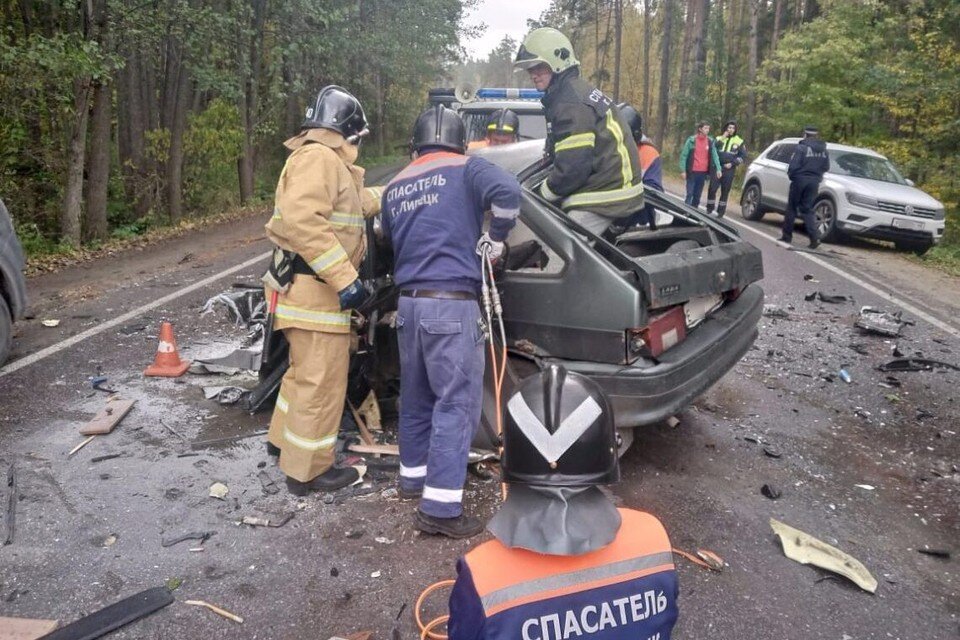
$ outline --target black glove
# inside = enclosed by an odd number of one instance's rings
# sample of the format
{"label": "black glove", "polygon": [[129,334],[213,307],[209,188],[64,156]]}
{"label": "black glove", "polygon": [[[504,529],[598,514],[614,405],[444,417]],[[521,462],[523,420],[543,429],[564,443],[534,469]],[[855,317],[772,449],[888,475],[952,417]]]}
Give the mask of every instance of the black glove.
{"label": "black glove", "polygon": [[353,283],[338,292],[339,301],[341,310],[343,311],[360,307],[367,301],[370,296],[370,292],[366,289],[361,280],[358,277]]}

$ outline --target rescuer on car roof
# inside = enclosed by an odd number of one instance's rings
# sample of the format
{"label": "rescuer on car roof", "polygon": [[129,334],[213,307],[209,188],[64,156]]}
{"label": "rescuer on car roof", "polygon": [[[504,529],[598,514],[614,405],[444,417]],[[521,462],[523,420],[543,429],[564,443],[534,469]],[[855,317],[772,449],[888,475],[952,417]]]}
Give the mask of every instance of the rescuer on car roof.
{"label": "rescuer on car roof", "polygon": [[613,506],[598,486],[619,481],[617,443],[609,401],[594,381],[551,364],[547,369],[522,381],[508,403],[503,434],[502,473],[509,486],[508,499],[486,527],[497,538],[473,549],[457,562],[458,575],[449,601],[449,640],[557,640],[578,637],[669,640],[677,615],[678,584],[669,538],[661,523],[652,514]]}
{"label": "rescuer on car roof", "polygon": [[[400,294],[396,319],[401,368],[399,432],[400,471],[399,490],[401,498],[421,498],[414,525],[422,532],[460,538],[477,534],[484,528],[480,520],[463,512],[462,499],[470,443],[480,421],[484,365],[484,330],[477,298],[481,285],[480,253],[486,251],[494,260],[504,251],[503,242],[519,215],[520,187],[515,177],[481,157],[465,155],[465,124],[455,112],[438,104],[423,112],[416,121],[411,145],[416,158],[389,183],[383,193],[382,224],[385,238],[393,245],[394,279]],[[487,234],[482,231],[485,211],[493,213]]]}
{"label": "rescuer on car roof", "polygon": [[516,143],[519,139],[519,118],[516,113],[509,109],[498,109],[492,113],[487,122],[485,130],[485,139],[473,141],[468,144],[468,149],[474,149]]}
{"label": "rescuer on car roof", "polygon": [[368,132],[367,121],[358,99],[339,86],[324,87],[307,113],[300,133],[284,143],[291,151],[277,184],[274,213],[265,228],[268,237],[278,248],[264,281],[268,289],[279,291],[274,327],[282,330],[289,344],[290,367],[284,375],[268,435],[268,452],[279,457],[279,467],[286,475],[289,490],[299,496],[315,490],[331,491],[349,485],[359,477],[356,469],[335,467],[335,449],[347,386],[352,311],[368,297],[356,271],[365,253],[364,217],[379,212],[379,189],[363,189],[364,170],[355,166],[361,137]]}
{"label": "rescuer on car roof", "polygon": [[643,206],[643,189],[637,151],[629,136],[629,130],[612,100],[580,77],[579,63],[568,38],[554,28],[539,28],[527,35],[517,53],[514,67],[528,72],[537,89],[545,92],[542,99],[548,130],[546,149],[554,164],[540,188],[540,195],[569,212],[571,218],[598,235],[616,221],[637,211]]}

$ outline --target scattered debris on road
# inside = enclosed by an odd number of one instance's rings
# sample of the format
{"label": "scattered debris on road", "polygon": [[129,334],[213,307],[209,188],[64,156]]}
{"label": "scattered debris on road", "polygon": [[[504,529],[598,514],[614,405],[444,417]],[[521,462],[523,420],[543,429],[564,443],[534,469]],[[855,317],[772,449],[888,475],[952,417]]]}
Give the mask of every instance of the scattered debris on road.
{"label": "scattered debris on road", "polygon": [[940,558],[948,559],[952,556],[951,551],[944,549],[932,548],[926,547],[916,549],[918,552],[924,555]]}
{"label": "scattered debris on road", "polygon": [[767,456],[771,458],[778,459],[782,457],[782,453],[778,450],[771,447],[763,447],[763,453]]}
{"label": "scattered debris on road", "polygon": [[245,286],[223,292],[208,299],[201,311],[201,316],[210,313],[218,306],[226,308],[231,319],[237,326],[248,327],[252,324],[263,324],[266,319],[266,302],[262,288],[250,288]]}
{"label": "scattered debris on road", "polygon": [[776,500],[780,498],[782,494],[781,490],[770,484],[764,484],[761,488],[761,494],[767,498],[772,500]]}
{"label": "scattered debris on road", "polygon": [[784,553],[787,557],[802,564],[810,564],[834,572],[847,578],[866,591],[876,593],[877,581],[861,562],[837,548],[777,520],[770,518],[770,524],[775,534],[780,538]]}
{"label": "scattered debris on road", "polygon": [[934,359],[920,358],[899,358],[880,365],[877,369],[883,372],[911,372],[930,371],[935,368],[939,368],[960,371],[960,367],[949,363]]}
{"label": "scattered debris on road", "polygon": [[222,608],[202,600],[186,600],[183,604],[194,606],[203,607],[208,609],[221,616],[231,620],[237,623],[243,623],[243,618]]}
{"label": "scattered debris on road", "polygon": [[16,506],[18,499],[18,487],[16,479],[16,470],[15,466],[12,462],[8,468],[6,484],[8,493],[8,502],[6,512],[6,532],[3,546],[11,545],[14,539],[15,525]]}
{"label": "scattered debris on road", "polygon": [[136,402],[136,400],[124,400],[116,396],[109,397],[104,406],[96,416],[80,429],[79,434],[88,436],[109,434],[131,410]]}
{"label": "scattered debris on road", "polygon": [[170,547],[185,541],[194,540],[199,541],[201,544],[205,542],[217,533],[216,531],[198,531],[196,532],[191,532],[177,536],[165,538],[162,538],[161,543],[161,547]]}
{"label": "scattered debris on road", "polygon": [[258,478],[260,481],[264,492],[270,495],[276,495],[279,491],[279,487],[265,470],[260,470],[258,473]]}
{"label": "scattered debris on road", "polygon": [[57,327],[60,323],[60,319],[45,319],[41,321],[42,326],[49,328],[53,328]]}
{"label": "scattered debris on road", "polygon": [[846,369],[840,369],[839,374],[840,379],[844,382],[849,384],[853,381],[849,373]]}
{"label": "scattered debris on road", "polygon": [[245,397],[250,391],[237,386],[213,386],[211,387],[203,387],[203,391],[205,399],[216,399],[220,405],[230,405],[235,404]]}
{"label": "scattered debris on road", "polygon": [[765,317],[783,319],[789,319],[790,315],[788,311],[774,304],[765,304],[763,310],[763,316]]}
{"label": "scattered debris on road", "polygon": [[95,457],[90,460],[91,463],[97,463],[121,457],[124,454],[118,453],[110,454]]}
{"label": "scattered debris on road", "polygon": [[133,595],[60,628],[44,637],[44,640],[70,640],[98,638],[112,631],[153,613],[175,602],[171,592],[165,587],[155,587]]}
{"label": "scattered debris on road", "polygon": [[892,337],[898,337],[904,324],[900,316],[900,312],[893,314],[876,309],[868,306],[863,306],[860,311],[855,326],[868,333],[872,333]]}
{"label": "scattered debris on road", "polygon": [[0,638],[14,640],[36,640],[44,637],[58,626],[58,621],[54,620],[35,619],[4,617],[0,615],[0,629],[3,633]]}
{"label": "scattered debris on road", "polygon": [[110,394],[118,393],[117,390],[109,388],[104,386],[109,379],[105,376],[100,375],[96,376],[93,376],[89,378],[92,388],[95,390]]}
{"label": "scattered debris on road", "polygon": [[682,557],[697,565],[710,570],[718,572],[722,572],[727,563],[717,554],[707,549],[698,549],[695,555],[675,547],[671,549],[673,553]]}
{"label": "scattered debris on road", "polygon": [[852,299],[845,295],[838,295],[826,294],[820,291],[816,291],[809,294],[805,295],[804,300],[808,302],[818,300],[825,303],[836,304],[852,301]]}
{"label": "scattered debris on road", "polygon": [[224,500],[229,491],[228,486],[220,482],[216,482],[210,486],[209,491],[209,496],[217,499]]}
{"label": "scattered debris on road", "polygon": [[215,374],[234,375],[244,371],[256,372],[260,368],[261,352],[249,349],[237,349],[223,357],[200,359],[195,361],[188,371],[193,374]]}
{"label": "scattered debris on road", "polygon": [[865,484],[855,484],[854,486],[861,489],[868,491],[874,491],[875,487],[871,485]]}
{"label": "scattered debris on road", "polygon": [[91,442],[97,435],[91,435],[73,448],[68,452],[67,457],[71,457],[77,452]]}
{"label": "scattered debris on road", "polygon": [[283,516],[277,520],[271,520],[266,518],[262,518],[254,516],[245,516],[236,524],[241,525],[259,526],[263,527],[278,528],[282,527],[286,524],[296,515],[292,512]]}

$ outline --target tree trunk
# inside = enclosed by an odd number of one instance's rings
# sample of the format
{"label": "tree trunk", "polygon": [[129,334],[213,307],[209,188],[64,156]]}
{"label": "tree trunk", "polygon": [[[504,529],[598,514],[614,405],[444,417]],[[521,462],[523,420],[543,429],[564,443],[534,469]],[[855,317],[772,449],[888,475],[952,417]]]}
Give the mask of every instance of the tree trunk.
{"label": "tree trunk", "polygon": [[740,60],[743,12],[743,0],[731,0],[728,14],[730,26],[728,30],[726,79],[723,106],[724,117],[729,118],[734,116],[733,102],[737,95],[737,79]]}
{"label": "tree trunk", "polygon": [[181,65],[178,75],[177,96],[170,131],[170,143],[168,160],[166,170],[166,192],[169,217],[172,222],[177,222],[183,218],[184,214],[182,194],[183,189],[182,178],[182,171],[184,156],[184,148],[183,141],[186,125],[187,106],[190,102],[191,81],[187,69]]}
{"label": "tree trunk", "polygon": [[[109,79],[103,78],[94,83],[92,120],[90,133],[86,193],[86,213],[83,226],[84,240],[106,239],[108,233],[107,206],[110,166],[112,121],[112,102],[113,86]],[[94,16],[96,23],[96,36],[103,50],[110,51],[106,0],[97,0],[94,4]]]}
{"label": "tree trunk", "polygon": [[748,65],[749,86],[746,109],[746,129],[748,148],[754,148],[755,134],[756,93],[753,87],[756,80],[758,64],[758,34],[759,5],[762,0],[749,0],[747,8],[750,14],[749,58]]}
{"label": "tree trunk", "polygon": [[614,76],[613,94],[614,101],[619,103],[620,99],[621,52],[622,42],[623,2],[624,0],[614,0],[615,43]]}
{"label": "tree trunk", "polygon": [[93,91],[93,105],[90,141],[89,142],[88,175],[86,189],[86,215],[84,219],[84,240],[105,239],[108,233],[107,207],[110,165],[112,110],[112,85],[105,81],[95,83]]}
{"label": "tree trunk", "polygon": [[643,119],[648,118],[650,113],[650,92],[651,88],[650,79],[650,69],[651,29],[651,0],[643,0],[643,95]]}
{"label": "tree trunk", "polygon": [[239,161],[240,200],[244,206],[254,197],[254,179],[256,159],[256,130],[259,107],[259,85],[262,63],[262,45],[266,8],[266,0],[252,0],[252,19],[248,55],[249,66],[247,72],[241,108],[244,131],[242,155]]}
{"label": "tree trunk", "polygon": [[67,173],[60,219],[60,237],[62,242],[78,248],[81,242],[82,201],[86,140],[89,116],[89,98],[91,81],[88,76],[74,80],[74,116],[68,140],[67,157]]}
{"label": "tree trunk", "polygon": [[673,20],[673,10],[674,0],[663,0],[664,22],[662,37],[662,44],[658,115],[658,130],[656,144],[662,149],[663,141],[665,140],[668,127],[669,109],[670,65],[670,49]]}

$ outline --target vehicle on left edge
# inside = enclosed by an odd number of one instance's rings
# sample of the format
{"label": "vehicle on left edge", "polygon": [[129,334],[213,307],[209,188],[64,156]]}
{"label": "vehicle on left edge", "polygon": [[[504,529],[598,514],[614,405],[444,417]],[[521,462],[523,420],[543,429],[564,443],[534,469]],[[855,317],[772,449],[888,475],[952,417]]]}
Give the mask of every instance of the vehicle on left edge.
{"label": "vehicle on left edge", "polygon": [[26,286],[24,275],[25,257],[10,216],[4,203],[0,199],[0,366],[4,363],[9,354],[12,344],[14,322],[23,317],[27,305]]}

